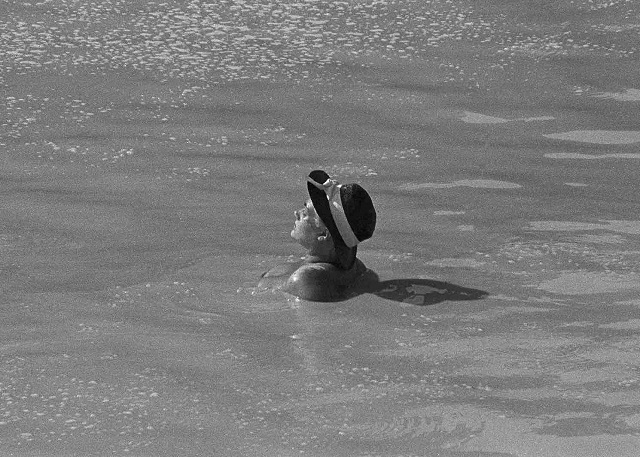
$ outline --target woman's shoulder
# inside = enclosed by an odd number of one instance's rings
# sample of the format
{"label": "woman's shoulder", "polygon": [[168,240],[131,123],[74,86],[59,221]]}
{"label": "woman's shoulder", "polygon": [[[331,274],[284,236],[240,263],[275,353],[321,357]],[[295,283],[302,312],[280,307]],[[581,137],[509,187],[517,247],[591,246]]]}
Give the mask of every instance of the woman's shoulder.
{"label": "woman's shoulder", "polygon": [[356,265],[348,270],[343,270],[330,263],[321,262],[304,264],[291,274],[284,289],[287,292],[307,300],[316,301],[332,301],[343,297],[346,289],[356,281],[367,268],[358,260]]}
{"label": "woman's shoulder", "polygon": [[299,261],[295,262],[291,262],[278,265],[274,267],[270,270],[264,273],[261,277],[263,278],[276,278],[290,275],[303,265],[303,261]]}
{"label": "woman's shoulder", "polygon": [[292,273],[289,278],[289,282],[301,282],[316,281],[325,283],[330,281],[334,282],[340,278],[340,270],[334,265],[330,263],[319,262],[317,263],[307,263],[302,265],[294,271]]}
{"label": "woman's shoulder", "polygon": [[278,265],[263,274],[260,279],[258,285],[258,290],[281,290],[286,286],[287,282],[291,276],[293,274],[298,270],[303,263],[301,260],[297,262],[290,262]]}
{"label": "woman's shoulder", "polygon": [[287,281],[283,290],[305,300],[318,301],[331,301],[337,299],[344,288],[340,276],[339,270],[336,266],[329,263],[310,263],[303,265],[291,274]]}
{"label": "woman's shoulder", "polygon": [[331,263],[325,262],[295,262],[278,265],[262,275],[258,287],[264,289],[281,290],[306,300],[317,301],[333,301],[343,297],[347,288],[358,280],[367,269],[361,261],[357,259],[355,265],[348,270],[344,270]]}

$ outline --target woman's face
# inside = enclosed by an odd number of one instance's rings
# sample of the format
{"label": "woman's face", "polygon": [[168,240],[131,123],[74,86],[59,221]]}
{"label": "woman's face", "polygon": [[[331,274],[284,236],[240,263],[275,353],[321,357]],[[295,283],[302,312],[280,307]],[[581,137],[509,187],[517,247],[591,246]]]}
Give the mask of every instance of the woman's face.
{"label": "woman's face", "polygon": [[309,248],[317,242],[319,236],[326,232],[326,228],[318,216],[313,206],[312,200],[308,199],[305,203],[304,207],[294,212],[296,219],[294,223],[294,227],[290,236],[303,246]]}

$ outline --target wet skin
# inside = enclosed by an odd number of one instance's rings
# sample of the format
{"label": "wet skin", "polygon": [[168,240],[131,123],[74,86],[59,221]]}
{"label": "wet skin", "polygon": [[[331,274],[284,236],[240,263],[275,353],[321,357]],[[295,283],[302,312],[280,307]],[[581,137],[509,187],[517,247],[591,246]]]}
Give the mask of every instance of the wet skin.
{"label": "wet skin", "polygon": [[303,299],[314,301],[332,301],[344,296],[349,286],[355,283],[367,270],[366,266],[357,258],[352,267],[347,270],[342,269],[336,266],[337,259],[331,235],[316,213],[310,198],[305,203],[304,207],[294,212],[296,218],[291,234],[292,238],[308,250],[307,255],[301,261],[277,266],[263,275],[258,287],[279,289]]}

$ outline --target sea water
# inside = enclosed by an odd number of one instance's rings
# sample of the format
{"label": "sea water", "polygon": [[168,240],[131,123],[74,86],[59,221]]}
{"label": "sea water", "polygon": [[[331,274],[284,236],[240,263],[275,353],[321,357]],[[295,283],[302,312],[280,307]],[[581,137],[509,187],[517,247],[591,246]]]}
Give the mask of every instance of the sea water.
{"label": "sea water", "polygon": [[[0,397],[0,454],[20,456],[161,455],[227,456],[490,455],[635,456],[640,445],[640,300],[640,224],[637,180],[640,162],[639,6],[634,0],[486,1],[455,0],[231,1],[10,0],[0,3]],[[361,245],[359,255],[380,282],[340,303],[314,303],[255,288],[261,272],[304,255],[289,237],[295,211],[306,198],[305,176],[318,167],[343,182],[359,182],[373,197],[379,220],[375,236]]]}

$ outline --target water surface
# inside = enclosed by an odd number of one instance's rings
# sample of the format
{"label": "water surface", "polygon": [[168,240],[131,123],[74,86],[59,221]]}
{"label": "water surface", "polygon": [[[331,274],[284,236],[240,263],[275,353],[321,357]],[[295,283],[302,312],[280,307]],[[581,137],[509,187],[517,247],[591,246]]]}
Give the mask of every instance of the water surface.
{"label": "water surface", "polygon": [[[0,208],[0,311],[0,452],[7,455],[213,455],[246,456],[464,455],[635,456],[640,442],[639,328],[640,250],[637,189],[639,132],[638,41],[640,14],[635,1],[484,2],[387,0],[330,2],[202,1],[133,2],[52,0],[39,2],[4,2],[0,7]],[[380,219],[375,236],[360,247],[361,259],[381,278],[378,287],[339,303],[310,303],[255,288],[261,272],[304,254],[288,237],[295,210],[305,200],[305,174],[320,167],[344,182],[359,182],[372,194]]]}

